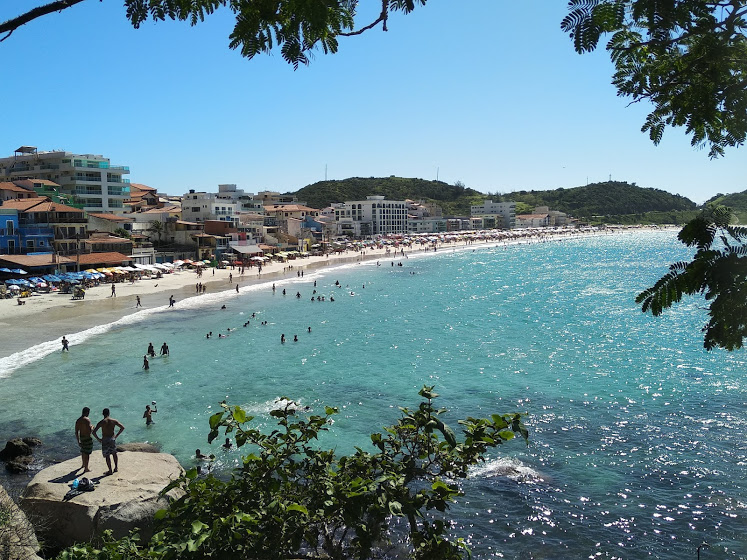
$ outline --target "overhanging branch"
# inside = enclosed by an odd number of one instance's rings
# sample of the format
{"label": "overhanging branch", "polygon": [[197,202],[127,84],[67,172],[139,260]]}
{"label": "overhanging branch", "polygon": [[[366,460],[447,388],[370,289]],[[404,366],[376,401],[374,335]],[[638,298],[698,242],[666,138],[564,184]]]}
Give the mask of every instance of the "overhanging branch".
{"label": "overhanging branch", "polygon": [[336,35],[343,36],[352,36],[359,35],[368,30],[383,22],[383,31],[387,31],[388,7],[388,0],[382,0],[382,10],[379,17],[375,21],[368,25],[362,28],[355,31],[349,32],[341,32]]}
{"label": "overhanging branch", "polygon": [[63,10],[83,1],[84,0],[59,0],[34,8],[25,13],[1,23],[0,24],[0,34],[7,33],[0,41],[1,42],[8,38],[13,32],[21,26],[40,17],[50,13]]}

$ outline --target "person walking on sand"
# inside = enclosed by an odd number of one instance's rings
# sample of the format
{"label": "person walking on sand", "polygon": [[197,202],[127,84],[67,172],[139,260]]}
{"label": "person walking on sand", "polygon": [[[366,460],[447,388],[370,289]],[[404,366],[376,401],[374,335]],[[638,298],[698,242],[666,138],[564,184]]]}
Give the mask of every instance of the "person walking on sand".
{"label": "person walking on sand", "polygon": [[[124,431],[125,427],[118,421],[110,417],[110,409],[104,408],[102,412],[104,418],[97,424],[92,433],[95,438],[102,444],[102,452],[107,464],[108,470],[104,475],[110,475],[118,471],[118,458],[116,444],[116,439]],[[102,431],[102,436],[100,439],[97,433],[100,428]],[[114,468],[112,471],[111,460],[112,456],[114,460]],[[119,427],[119,431],[115,434],[115,427]]]}
{"label": "person walking on sand", "polygon": [[65,338],[67,337],[63,336],[61,341],[62,345],[62,351],[66,351],[69,352],[69,341]]}
{"label": "person walking on sand", "polygon": [[75,436],[81,453],[83,473],[90,472],[89,465],[90,456],[93,450],[93,440],[92,435],[93,426],[88,416],[91,408],[83,407],[81,416],[76,420],[75,427]]}
{"label": "person walking on sand", "polygon": [[239,292],[239,285],[237,284],[235,288],[236,290],[237,295]]}
{"label": "person walking on sand", "polygon": [[116,297],[116,290],[115,285],[116,284],[112,283],[111,288],[111,296],[109,297]]}
{"label": "person walking on sand", "polygon": [[169,298],[169,308],[174,307],[175,300],[172,294]]}
{"label": "person walking on sand", "polygon": [[140,297],[139,295],[136,295],[136,308],[141,307],[142,307]]}

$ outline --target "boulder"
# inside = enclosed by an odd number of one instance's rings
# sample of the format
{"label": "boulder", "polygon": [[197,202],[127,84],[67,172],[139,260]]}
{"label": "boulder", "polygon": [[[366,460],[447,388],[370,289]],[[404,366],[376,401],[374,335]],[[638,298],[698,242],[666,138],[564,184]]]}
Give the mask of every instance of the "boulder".
{"label": "boulder", "polygon": [[33,460],[32,456],[20,456],[15,458],[11,459],[6,462],[6,470],[12,473],[17,474],[29,471],[29,466]]}
{"label": "boulder", "polygon": [[39,439],[35,437],[26,437],[22,438],[22,440],[26,444],[31,447],[36,447],[42,445],[42,441]]}
{"label": "boulder", "polygon": [[7,442],[5,448],[0,453],[0,460],[7,461],[22,456],[28,456],[32,455],[32,448],[20,438],[15,438]]}
{"label": "boulder", "polygon": [[0,525],[0,553],[2,557],[14,560],[42,560],[37,554],[40,549],[33,527],[24,514],[13,501],[2,486],[0,486],[0,519],[4,520]]}
{"label": "boulder", "polygon": [[133,451],[137,452],[154,453],[160,453],[160,449],[153,444],[137,442],[130,442],[130,443],[117,444],[117,451],[120,452]]}
{"label": "boulder", "polygon": [[160,491],[184,471],[173,456],[160,453],[127,452],[119,455],[119,470],[111,475],[103,475],[107,470],[105,461],[100,453],[94,452],[90,457],[89,467],[92,471],[84,475],[96,484],[94,491],[80,493],[72,497],[68,494],[75,479],[83,476],[79,457],[49,467],[39,472],[28,485],[20,502],[21,509],[34,521],[38,518],[37,534],[52,546],[65,547],[77,542],[89,541],[108,529],[112,531],[115,538],[121,538],[134,528],[139,528],[141,537],[146,541],[152,534],[153,516],[155,512],[166,507],[170,501],[180,496],[179,489],[173,489],[164,497],[159,496]]}

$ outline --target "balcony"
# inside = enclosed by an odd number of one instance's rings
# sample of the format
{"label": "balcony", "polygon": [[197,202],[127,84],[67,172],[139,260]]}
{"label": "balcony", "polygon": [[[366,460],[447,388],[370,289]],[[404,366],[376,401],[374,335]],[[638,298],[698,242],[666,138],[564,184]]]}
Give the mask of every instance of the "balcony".
{"label": "balcony", "polygon": [[93,169],[105,169],[118,170],[126,173],[130,173],[129,166],[113,166],[106,162],[99,162],[78,160],[74,160],[74,168]]}
{"label": "balcony", "polygon": [[96,189],[92,189],[88,190],[84,189],[76,189],[74,190],[74,194],[80,196],[80,195],[84,196],[88,195],[93,196],[101,196],[102,194],[102,190],[103,189],[100,188]]}

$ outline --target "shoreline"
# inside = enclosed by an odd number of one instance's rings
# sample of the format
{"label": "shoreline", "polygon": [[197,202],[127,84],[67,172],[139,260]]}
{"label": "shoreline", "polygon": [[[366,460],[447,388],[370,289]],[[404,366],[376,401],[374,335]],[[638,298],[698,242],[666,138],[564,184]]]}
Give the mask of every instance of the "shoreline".
{"label": "shoreline", "polygon": [[[490,248],[507,245],[517,245],[543,241],[560,241],[582,237],[611,235],[633,231],[662,231],[662,228],[645,228],[639,227],[599,230],[548,232],[528,231],[526,236],[509,240],[480,240],[467,244],[463,241],[439,244],[435,252],[429,246],[407,247],[390,248],[355,250],[324,256],[300,258],[285,263],[273,262],[264,266],[261,275],[252,267],[243,275],[239,275],[239,268],[205,269],[202,278],[198,278],[194,270],[185,270],[163,275],[161,279],[138,279],[134,284],[127,282],[116,283],[116,297],[111,297],[110,284],[105,283],[87,290],[85,299],[73,301],[69,294],[52,293],[36,295],[26,299],[26,305],[19,306],[15,298],[0,300],[0,327],[3,331],[0,353],[0,360],[21,353],[41,344],[60,341],[62,337],[109,324],[144,310],[165,308],[171,295],[175,296],[177,308],[180,301],[197,297],[195,286],[200,281],[207,287],[206,294],[234,291],[237,285],[241,288],[277,281],[298,278],[297,273],[373,260],[400,260],[403,248],[406,255],[437,254],[446,250],[461,248]],[[135,296],[140,296],[143,308],[135,309]]]}

